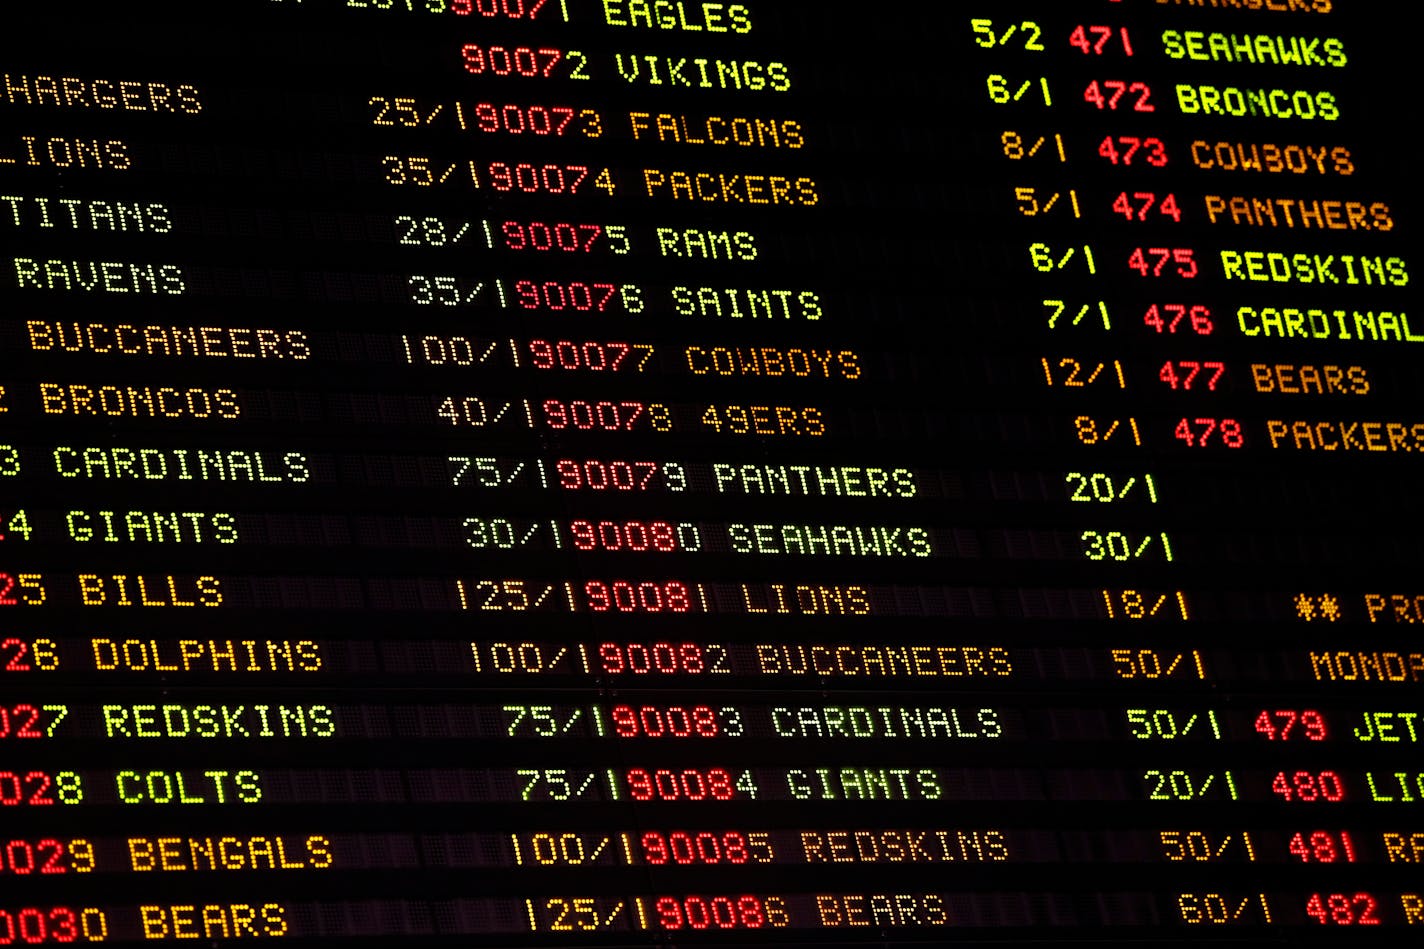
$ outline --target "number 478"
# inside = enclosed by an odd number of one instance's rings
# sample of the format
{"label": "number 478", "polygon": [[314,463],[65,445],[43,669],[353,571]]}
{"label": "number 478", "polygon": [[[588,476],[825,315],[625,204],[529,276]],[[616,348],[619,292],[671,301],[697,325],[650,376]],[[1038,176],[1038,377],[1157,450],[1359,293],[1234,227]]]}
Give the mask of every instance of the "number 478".
{"label": "number 478", "polygon": [[[1128,267],[1136,271],[1143,277],[1161,277],[1168,263],[1175,263],[1175,272],[1180,278],[1193,279],[1199,274],[1199,268],[1192,248],[1175,248],[1153,247],[1144,249],[1140,247],[1135,249],[1129,258]],[[1149,257],[1155,259],[1149,263]]]}

